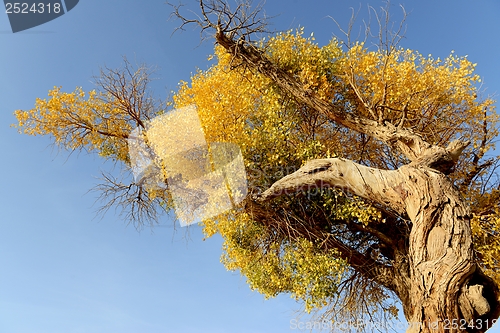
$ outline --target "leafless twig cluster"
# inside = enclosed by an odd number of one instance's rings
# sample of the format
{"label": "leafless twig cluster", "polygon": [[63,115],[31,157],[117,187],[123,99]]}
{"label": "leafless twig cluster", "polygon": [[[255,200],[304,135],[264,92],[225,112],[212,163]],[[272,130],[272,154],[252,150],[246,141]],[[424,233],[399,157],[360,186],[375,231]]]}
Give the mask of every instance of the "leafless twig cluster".
{"label": "leafless twig cluster", "polygon": [[231,39],[235,39],[241,42],[251,42],[251,37],[257,33],[268,33],[267,27],[269,17],[266,16],[263,8],[264,2],[253,5],[251,1],[237,0],[233,9],[226,0],[199,0],[200,15],[193,11],[189,11],[193,17],[189,18],[182,12],[183,6],[181,3],[176,5],[170,2],[167,3],[174,8],[170,17],[180,19],[181,23],[177,30],[184,30],[187,25],[194,24],[200,27],[200,35],[202,40],[213,37],[213,35],[206,35],[207,30],[217,31],[220,30],[227,34]]}

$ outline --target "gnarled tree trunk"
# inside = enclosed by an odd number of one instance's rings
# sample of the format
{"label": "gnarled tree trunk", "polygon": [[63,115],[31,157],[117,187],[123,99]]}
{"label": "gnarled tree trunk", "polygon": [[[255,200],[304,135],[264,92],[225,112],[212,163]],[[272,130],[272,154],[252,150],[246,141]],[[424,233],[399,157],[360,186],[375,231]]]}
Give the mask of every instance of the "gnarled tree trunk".
{"label": "gnarled tree trunk", "polygon": [[410,325],[408,332],[444,331],[448,329],[459,328],[468,329],[481,326],[475,319],[487,314],[490,310],[489,302],[479,293],[472,294],[462,292],[468,288],[469,281],[476,269],[473,258],[472,238],[470,226],[470,213],[468,207],[460,197],[458,192],[444,174],[428,169],[421,169],[409,166],[398,169],[405,181],[398,188],[407,213],[413,223],[410,234],[408,255],[409,267],[408,300],[403,304],[405,315]]}
{"label": "gnarled tree trunk", "polygon": [[482,275],[474,262],[469,209],[455,187],[444,173],[424,165],[408,165],[393,171],[373,169],[345,160],[336,158],[310,161],[296,172],[281,179],[255,199],[262,201],[297,191],[314,188],[341,187],[372,202],[383,205],[401,213],[406,213],[412,222],[408,250],[390,269],[377,271],[391,275],[392,279],[379,278],[378,282],[383,284],[399,296],[402,302],[405,315],[409,323],[408,332],[453,332],[463,330],[473,332],[487,330],[498,316],[500,310],[498,288]]}

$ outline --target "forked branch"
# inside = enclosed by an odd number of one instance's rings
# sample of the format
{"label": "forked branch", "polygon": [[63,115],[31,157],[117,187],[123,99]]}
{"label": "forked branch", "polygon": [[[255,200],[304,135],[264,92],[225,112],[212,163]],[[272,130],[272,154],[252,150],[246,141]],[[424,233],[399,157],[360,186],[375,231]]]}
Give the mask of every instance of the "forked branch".
{"label": "forked branch", "polygon": [[214,30],[221,29],[232,39],[249,42],[254,34],[259,33],[267,33],[267,22],[269,18],[264,14],[262,1],[253,7],[250,1],[237,1],[234,10],[226,1],[220,0],[200,0],[199,3],[201,13],[197,14],[191,11],[193,18],[189,18],[180,12],[184,6],[181,4],[175,4],[167,2],[173,9],[171,17],[181,19],[181,25],[175,30],[184,30],[185,25],[193,24],[198,25],[203,39],[203,35],[206,30]]}

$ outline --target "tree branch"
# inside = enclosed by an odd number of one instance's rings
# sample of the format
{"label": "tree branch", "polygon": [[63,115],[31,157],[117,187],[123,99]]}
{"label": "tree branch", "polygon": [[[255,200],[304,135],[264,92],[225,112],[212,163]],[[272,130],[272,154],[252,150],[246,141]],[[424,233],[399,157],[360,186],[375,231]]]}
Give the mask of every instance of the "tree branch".
{"label": "tree branch", "polygon": [[[284,236],[288,239],[293,239],[302,238],[319,243],[322,250],[326,251],[330,249],[334,249],[338,251],[341,258],[343,258],[353,269],[364,277],[377,283],[391,290],[395,291],[396,287],[394,283],[396,277],[393,266],[376,261],[368,255],[360,250],[359,244],[352,242],[347,242],[321,227],[323,221],[321,218],[308,216],[306,221],[288,210],[282,211],[284,215],[280,214],[280,210],[274,211],[247,197],[245,201],[245,210],[251,215],[253,219],[260,222],[273,231],[272,234],[277,237]],[[278,218],[274,214],[279,214]]]}
{"label": "tree branch", "polygon": [[[415,162],[428,154],[434,154],[438,147],[446,153],[451,152],[441,147],[429,144],[418,134],[411,129],[400,126],[395,126],[389,122],[381,123],[374,110],[370,110],[373,119],[346,112],[343,106],[338,106],[320,98],[312,91],[307,89],[282,68],[276,65],[267,58],[264,52],[249,41],[253,34],[265,31],[265,17],[260,19],[261,4],[252,10],[248,2],[240,3],[233,12],[223,0],[200,0],[202,16],[194,20],[185,18],[179,11],[179,7],[175,7],[174,15],[183,21],[181,27],[189,23],[198,24],[202,30],[214,29],[216,42],[227,50],[233,56],[233,60],[237,60],[243,65],[258,72],[272,80],[279,88],[290,95],[298,102],[325,116],[332,121],[340,125],[357,132],[366,134],[385,143],[389,146],[396,149],[411,161]],[[456,162],[455,156],[442,156],[447,160],[453,161],[453,165],[446,164],[447,168],[443,172],[450,172]],[[397,38],[393,35],[387,43],[391,44],[396,42]],[[364,107],[369,107],[364,101],[360,100]]]}
{"label": "tree branch", "polygon": [[371,279],[389,289],[395,291],[394,280],[394,272],[392,267],[384,265],[348,246],[342,242],[337,240],[334,236],[328,235],[324,242],[324,247],[337,249],[341,254],[341,255],[348,263],[352,267],[357,271],[366,277]]}
{"label": "tree branch", "polygon": [[269,78],[283,90],[290,94],[294,98],[301,103],[326,116],[333,121],[352,130],[369,135],[391,146],[395,147],[409,159],[413,161],[425,153],[427,149],[431,147],[422,137],[412,132],[410,129],[400,128],[388,123],[380,124],[375,120],[365,118],[348,113],[342,108],[336,107],[330,103],[317,97],[312,91],[305,90],[301,84],[294,78],[282,69],[273,64],[259,49],[252,45],[237,42],[229,37],[224,31],[222,26],[218,26],[215,37],[218,43],[246,65]]}
{"label": "tree branch", "polygon": [[334,187],[344,189],[353,194],[388,207],[400,214],[404,214],[405,210],[398,184],[404,183],[397,171],[376,169],[357,164],[351,161],[338,158],[331,158],[329,159],[323,159],[311,160],[298,170],[274,183],[269,189],[254,198],[258,201],[264,201],[287,194],[293,193],[304,190],[328,188]]}

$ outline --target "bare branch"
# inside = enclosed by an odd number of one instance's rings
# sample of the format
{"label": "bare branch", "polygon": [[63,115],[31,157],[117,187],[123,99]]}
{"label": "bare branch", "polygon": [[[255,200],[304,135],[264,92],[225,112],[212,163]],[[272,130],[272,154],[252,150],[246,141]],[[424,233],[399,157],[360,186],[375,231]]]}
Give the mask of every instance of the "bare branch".
{"label": "bare branch", "polygon": [[[359,8],[357,12],[356,13],[353,7],[351,7],[351,17],[346,31],[336,19],[331,16],[326,16],[329,18],[336,24],[341,33],[345,36],[346,40],[344,43],[348,49],[352,47],[352,40],[351,42],[352,32],[353,26],[356,21],[356,18],[359,12]],[[365,24],[365,38],[369,33],[369,24]]]}
{"label": "bare branch", "polygon": [[104,93],[105,103],[109,104],[121,110],[131,118],[127,120],[132,121],[136,127],[145,128],[144,121],[148,120],[155,116],[161,109],[160,102],[153,98],[148,90],[150,84],[152,80],[152,75],[155,70],[144,65],[139,65],[135,70],[125,56],[123,68],[117,69],[113,69],[106,67],[100,71],[100,75],[94,78],[96,84]]}
{"label": "bare branch", "polygon": [[[269,78],[283,90],[288,93],[299,102],[324,115],[336,123],[358,132],[367,134],[387,144],[400,150],[409,160],[413,161],[425,153],[432,146],[409,128],[396,127],[389,124],[379,124],[377,117],[369,119],[346,112],[342,106],[337,106],[319,98],[311,91],[305,90],[301,84],[284,70],[273,64],[260,49],[248,42],[250,35],[263,30],[263,22],[257,17],[258,11],[252,11],[249,15],[245,10],[248,6],[238,7],[241,11],[235,16],[224,3],[223,0],[210,0],[206,4],[202,1],[203,6],[202,22],[199,22],[200,26],[215,29],[215,40],[243,64],[259,72]],[[192,20],[176,14],[183,23],[191,23]],[[242,17],[235,24],[235,17]],[[366,102],[360,100],[362,104],[366,106]],[[372,117],[376,114],[372,109]]]}
{"label": "bare branch", "polygon": [[154,226],[158,224],[160,215],[167,211],[165,206],[161,204],[163,198],[152,198],[144,186],[131,182],[124,182],[118,179],[109,173],[103,172],[100,183],[89,191],[100,193],[95,202],[100,202],[100,206],[96,213],[101,216],[107,213],[113,207],[119,214],[119,215],[139,229],[145,226]]}
{"label": "bare branch", "polygon": [[214,30],[221,29],[233,39],[246,43],[250,42],[253,35],[261,33],[268,33],[267,27],[268,21],[271,17],[266,16],[263,9],[264,1],[260,2],[254,6],[251,1],[240,0],[236,1],[236,8],[232,9],[226,1],[222,0],[199,0],[201,15],[197,14],[192,11],[189,11],[193,18],[188,18],[185,14],[181,13],[183,5],[179,4],[175,5],[169,2],[167,4],[173,7],[172,18],[180,19],[181,24],[176,30],[184,30],[185,26],[193,24],[199,26],[202,40],[206,38],[205,34],[207,30]]}

